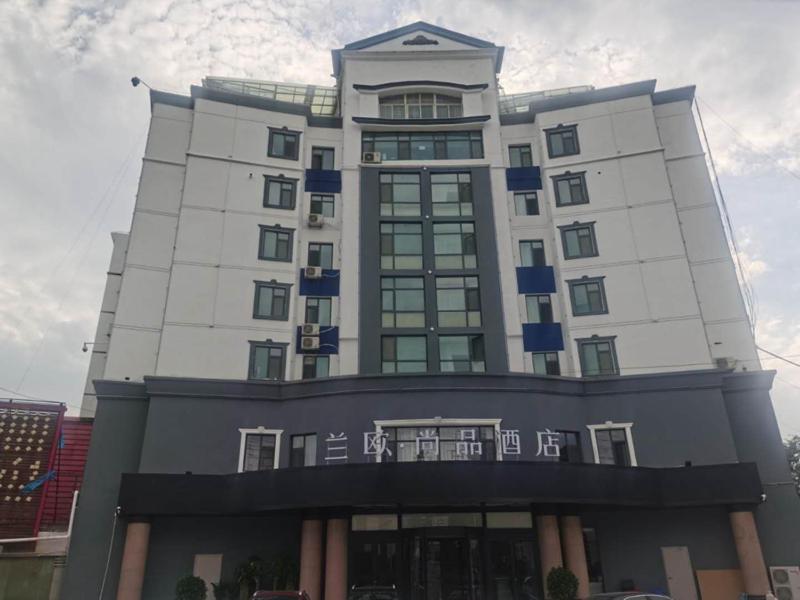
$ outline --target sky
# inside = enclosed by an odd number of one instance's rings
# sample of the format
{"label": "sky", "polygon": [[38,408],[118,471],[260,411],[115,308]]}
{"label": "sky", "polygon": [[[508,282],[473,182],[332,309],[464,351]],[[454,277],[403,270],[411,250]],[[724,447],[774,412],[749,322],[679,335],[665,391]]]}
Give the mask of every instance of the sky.
{"label": "sky", "polygon": [[[673,0],[669,1],[621,0],[486,1],[452,0],[337,1],[287,0],[1,0],[0,7],[0,140],[0,388],[0,396],[25,396],[66,402],[74,415],[80,403],[90,354],[81,352],[83,342],[93,340],[111,249],[110,232],[129,230],[149,117],[149,99],[145,87],[132,88],[130,78],[136,74],[154,88],[185,94],[206,75],[240,77],[331,85],[330,49],[422,19],[506,47],[501,83],[508,93],[590,84],[599,87],[656,78],[660,90],[694,83],[747,276],[757,298],[756,341],[762,347],[800,364],[800,265],[798,243],[800,221],[800,1]],[[777,370],[772,397],[783,435],[800,434],[800,368],[764,355],[763,367]]]}

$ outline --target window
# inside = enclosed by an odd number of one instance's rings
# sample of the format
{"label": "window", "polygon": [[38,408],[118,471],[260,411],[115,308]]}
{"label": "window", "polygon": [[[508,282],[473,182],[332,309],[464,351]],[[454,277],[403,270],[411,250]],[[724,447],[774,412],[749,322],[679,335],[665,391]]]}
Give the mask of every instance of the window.
{"label": "window", "polygon": [[416,173],[380,173],[380,214],[386,216],[419,216],[421,212],[420,175]]}
{"label": "window", "polygon": [[289,296],[290,289],[289,285],[256,281],[255,284],[255,295],[253,317],[259,319],[288,320]]}
{"label": "window", "polygon": [[559,438],[559,461],[569,463],[583,463],[583,459],[580,441],[580,433],[572,431],[557,431]]}
{"label": "window", "polygon": [[263,206],[267,208],[271,208],[291,210],[295,208],[295,194],[296,180],[269,176],[265,176],[265,188],[263,202]]}
{"label": "window", "polygon": [[519,145],[509,146],[510,164],[511,168],[522,167],[532,167],[532,159],[531,146],[527,144],[525,145]]}
{"label": "window", "polygon": [[295,435],[291,436],[290,467],[295,467],[316,466],[317,435],[313,433],[309,434]]}
{"label": "window", "polygon": [[494,425],[469,425],[441,426],[420,424],[419,426],[406,427],[381,426],[381,432],[387,435],[387,448],[391,453],[385,452],[381,458],[381,462],[458,461],[495,461],[497,457],[496,450],[495,429]]}
{"label": "window", "polygon": [[259,434],[245,434],[244,441],[244,449],[242,461],[241,471],[254,471],[271,470],[277,468],[277,442],[278,436],[274,433]]}
{"label": "window", "polygon": [[521,193],[515,193],[514,196],[515,211],[517,216],[534,215],[540,215],[537,192],[523,192]]}
{"label": "window", "polygon": [[283,380],[284,376],[285,354],[286,344],[282,344],[266,342],[251,342],[250,370],[249,379],[270,380]]}
{"label": "window", "polygon": [[475,335],[473,336],[439,336],[440,372],[485,372],[485,361],[483,336]]}
{"label": "window", "polygon": [[605,338],[593,337],[577,340],[582,374],[585,377],[620,374],[617,362],[614,340],[613,338]]}
{"label": "window", "polygon": [[436,277],[436,292],[438,323],[438,327],[477,327],[481,326],[480,292],[477,277]]}
{"label": "window", "polygon": [[434,239],[435,267],[439,269],[477,269],[476,243],[474,223],[434,223],[433,227]]}
{"label": "window", "polygon": [[415,132],[403,133],[379,132],[363,132],[362,137],[362,152],[377,152],[381,154],[383,161],[406,160],[443,160],[480,159],[484,157],[481,131],[469,131],[467,132],[452,132],[430,133]]}
{"label": "window", "polygon": [[422,226],[418,223],[380,223],[380,239],[381,269],[394,269],[398,270],[409,269],[422,269],[423,265],[422,236]]}
{"label": "window", "polygon": [[431,177],[431,187],[433,210],[433,216],[473,216],[471,177],[470,173],[433,173]]}
{"label": "window", "polygon": [[331,313],[332,299],[328,297],[307,297],[306,304],[305,318],[304,323],[315,323],[321,326],[331,326]]}
{"label": "window", "polygon": [[547,265],[546,264],[543,240],[527,240],[519,242],[520,252],[520,256],[522,265],[527,267],[534,266],[538,267]]}
{"label": "window", "polygon": [[326,269],[333,269],[333,244],[329,243],[317,243],[311,242],[308,247],[308,266],[317,266]]}
{"label": "window", "polygon": [[553,313],[550,296],[548,295],[526,295],[525,299],[526,303],[528,323],[553,323]]}
{"label": "window", "polygon": [[565,174],[552,177],[554,187],[556,206],[560,207],[565,206],[584,204],[588,203],[589,201],[584,173],[572,174],[568,172]]}
{"label": "window", "polygon": [[579,154],[579,149],[577,131],[577,126],[573,125],[571,126],[561,126],[552,129],[546,130],[548,153],[550,158],[556,158],[564,156]]}
{"label": "window", "polygon": [[559,227],[561,234],[564,256],[565,259],[570,259],[591,257],[598,256],[597,245],[594,228],[594,223],[580,224],[576,223],[572,225]]}
{"label": "window", "polygon": [[607,422],[603,425],[588,425],[591,434],[595,464],[608,464],[622,466],[637,466],[631,431],[633,423],[620,423]]}
{"label": "window", "polygon": [[295,132],[286,130],[269,129],[268,156],[293,160],[297,160],[299,147],[299,132]]}
{"label": "window", "polygon": [[603,278],[582,278],[584,279],[568,281],[572,310],[574,316],[581,316],[597,314],[603,314],[608,313],[603,281]]}
{"label": "window", "polygon": [[262,260],[270,260],[291,262],[292,258],[293,230],[277,227],[269,227],[261,225],[260,230],[259,253],[258,258]]}
{"label": "window", "polygon": [[311,169],[334,170],[334,148],[318,147],[314,146],[312,149],[312,154]]}
{"label": "window", "polygon": [[303,355],[302,372],[302,379],[309,379],[320,378],[329,376],[330,359],[329,356],[321,355]]}
{"label": "window", "polygon": [[424,281],[422,277],[381,277],[381,294],[382,308],[381,325],[385,328],[425,327]]}
{"label": "window", "polygon": [[410,93],[383,97],[379,98],[380,117],[386,119],[408,119],[457,118],[463,115],[461,98],[442,94],[424,93]]}
{"label": "window", "polygon": [[532,354],[533,370],[534,374],[545,375],[560,375],[560,366],[557,352],[535,352]]}
{"label": "window", "polygon": [[310,204],[310,213],[320,214],[324,217],[333,218],[335,210],[334,199],[334,195],[312,194]]}
{"label": "window", "polygon": [[427,340],[425,336],[383,336],[381,345],[382,373],[404,373],[427,372]]}

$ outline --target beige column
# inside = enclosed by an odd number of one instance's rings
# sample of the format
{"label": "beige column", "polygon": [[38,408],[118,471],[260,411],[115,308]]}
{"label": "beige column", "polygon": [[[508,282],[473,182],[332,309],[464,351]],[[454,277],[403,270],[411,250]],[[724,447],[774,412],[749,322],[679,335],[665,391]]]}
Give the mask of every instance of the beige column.
{"label": "beige column", "polygon": [[752,511],[730,511],[729,516],[739,562],[746,594],[763,595],[771,590],[754,517]]}
{"label": "beige column", "polygon": [[327,521],[327,538],[325,568],[325,600],[347,600],[348,560],[347,554],[348,550],[347,544],[348,540],[348,519],[334,518]]}
{"label": "beige column", "polygon": [[542,584],[546,591],[546,586],[547,576],[552,569],[563,565],[558,522],[556,515],[538,515],[536,518],[540,558],[542,573]]}
{"label": "beige column", "polygon": [[306,592],[312,600],[321,600],[322,562],[322,521],[318,519],[306,519],[302,520],[301,537],[300,560],[299,589]]}
{"label": "beige column", "polygon": [[581,520],[579,516],[561,516],[561,529],[562,543],[565,565],[578,579],[578,584],[577,598],[581,599],[588,598],[590,593],[588,572]]}
{"label": "beige column", "polygon": [[117,594],[117,600],[141,600],[148,548],[150,528],[150,522],[129,522],[127,527],[120,572]]}

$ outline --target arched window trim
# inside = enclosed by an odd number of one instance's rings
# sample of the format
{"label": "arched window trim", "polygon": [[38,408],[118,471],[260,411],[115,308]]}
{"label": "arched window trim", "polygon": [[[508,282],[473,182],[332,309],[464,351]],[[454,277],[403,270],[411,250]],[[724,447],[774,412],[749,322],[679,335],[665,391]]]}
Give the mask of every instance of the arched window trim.
{"label": "arched window trim", "polygon": [[379,114],[381,118],[400,120],[415,119],[442,119],[463,117],[463,103],[462,96],[450,93],[444,93],[429,91],[406,91],[402,93],[384,94],[379,97]]}

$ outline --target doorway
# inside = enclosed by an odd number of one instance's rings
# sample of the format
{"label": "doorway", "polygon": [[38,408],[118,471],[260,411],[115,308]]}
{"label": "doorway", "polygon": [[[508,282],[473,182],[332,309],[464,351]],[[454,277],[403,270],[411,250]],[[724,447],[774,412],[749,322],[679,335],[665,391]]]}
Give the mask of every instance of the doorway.
{"label": "doorway", "polygon": [[409,588],[412,600],[482,600],[482,577],[480,543],[477,532],[466,530],[417,530],[411,532],[408,547],[410,555],[409,566]]}

